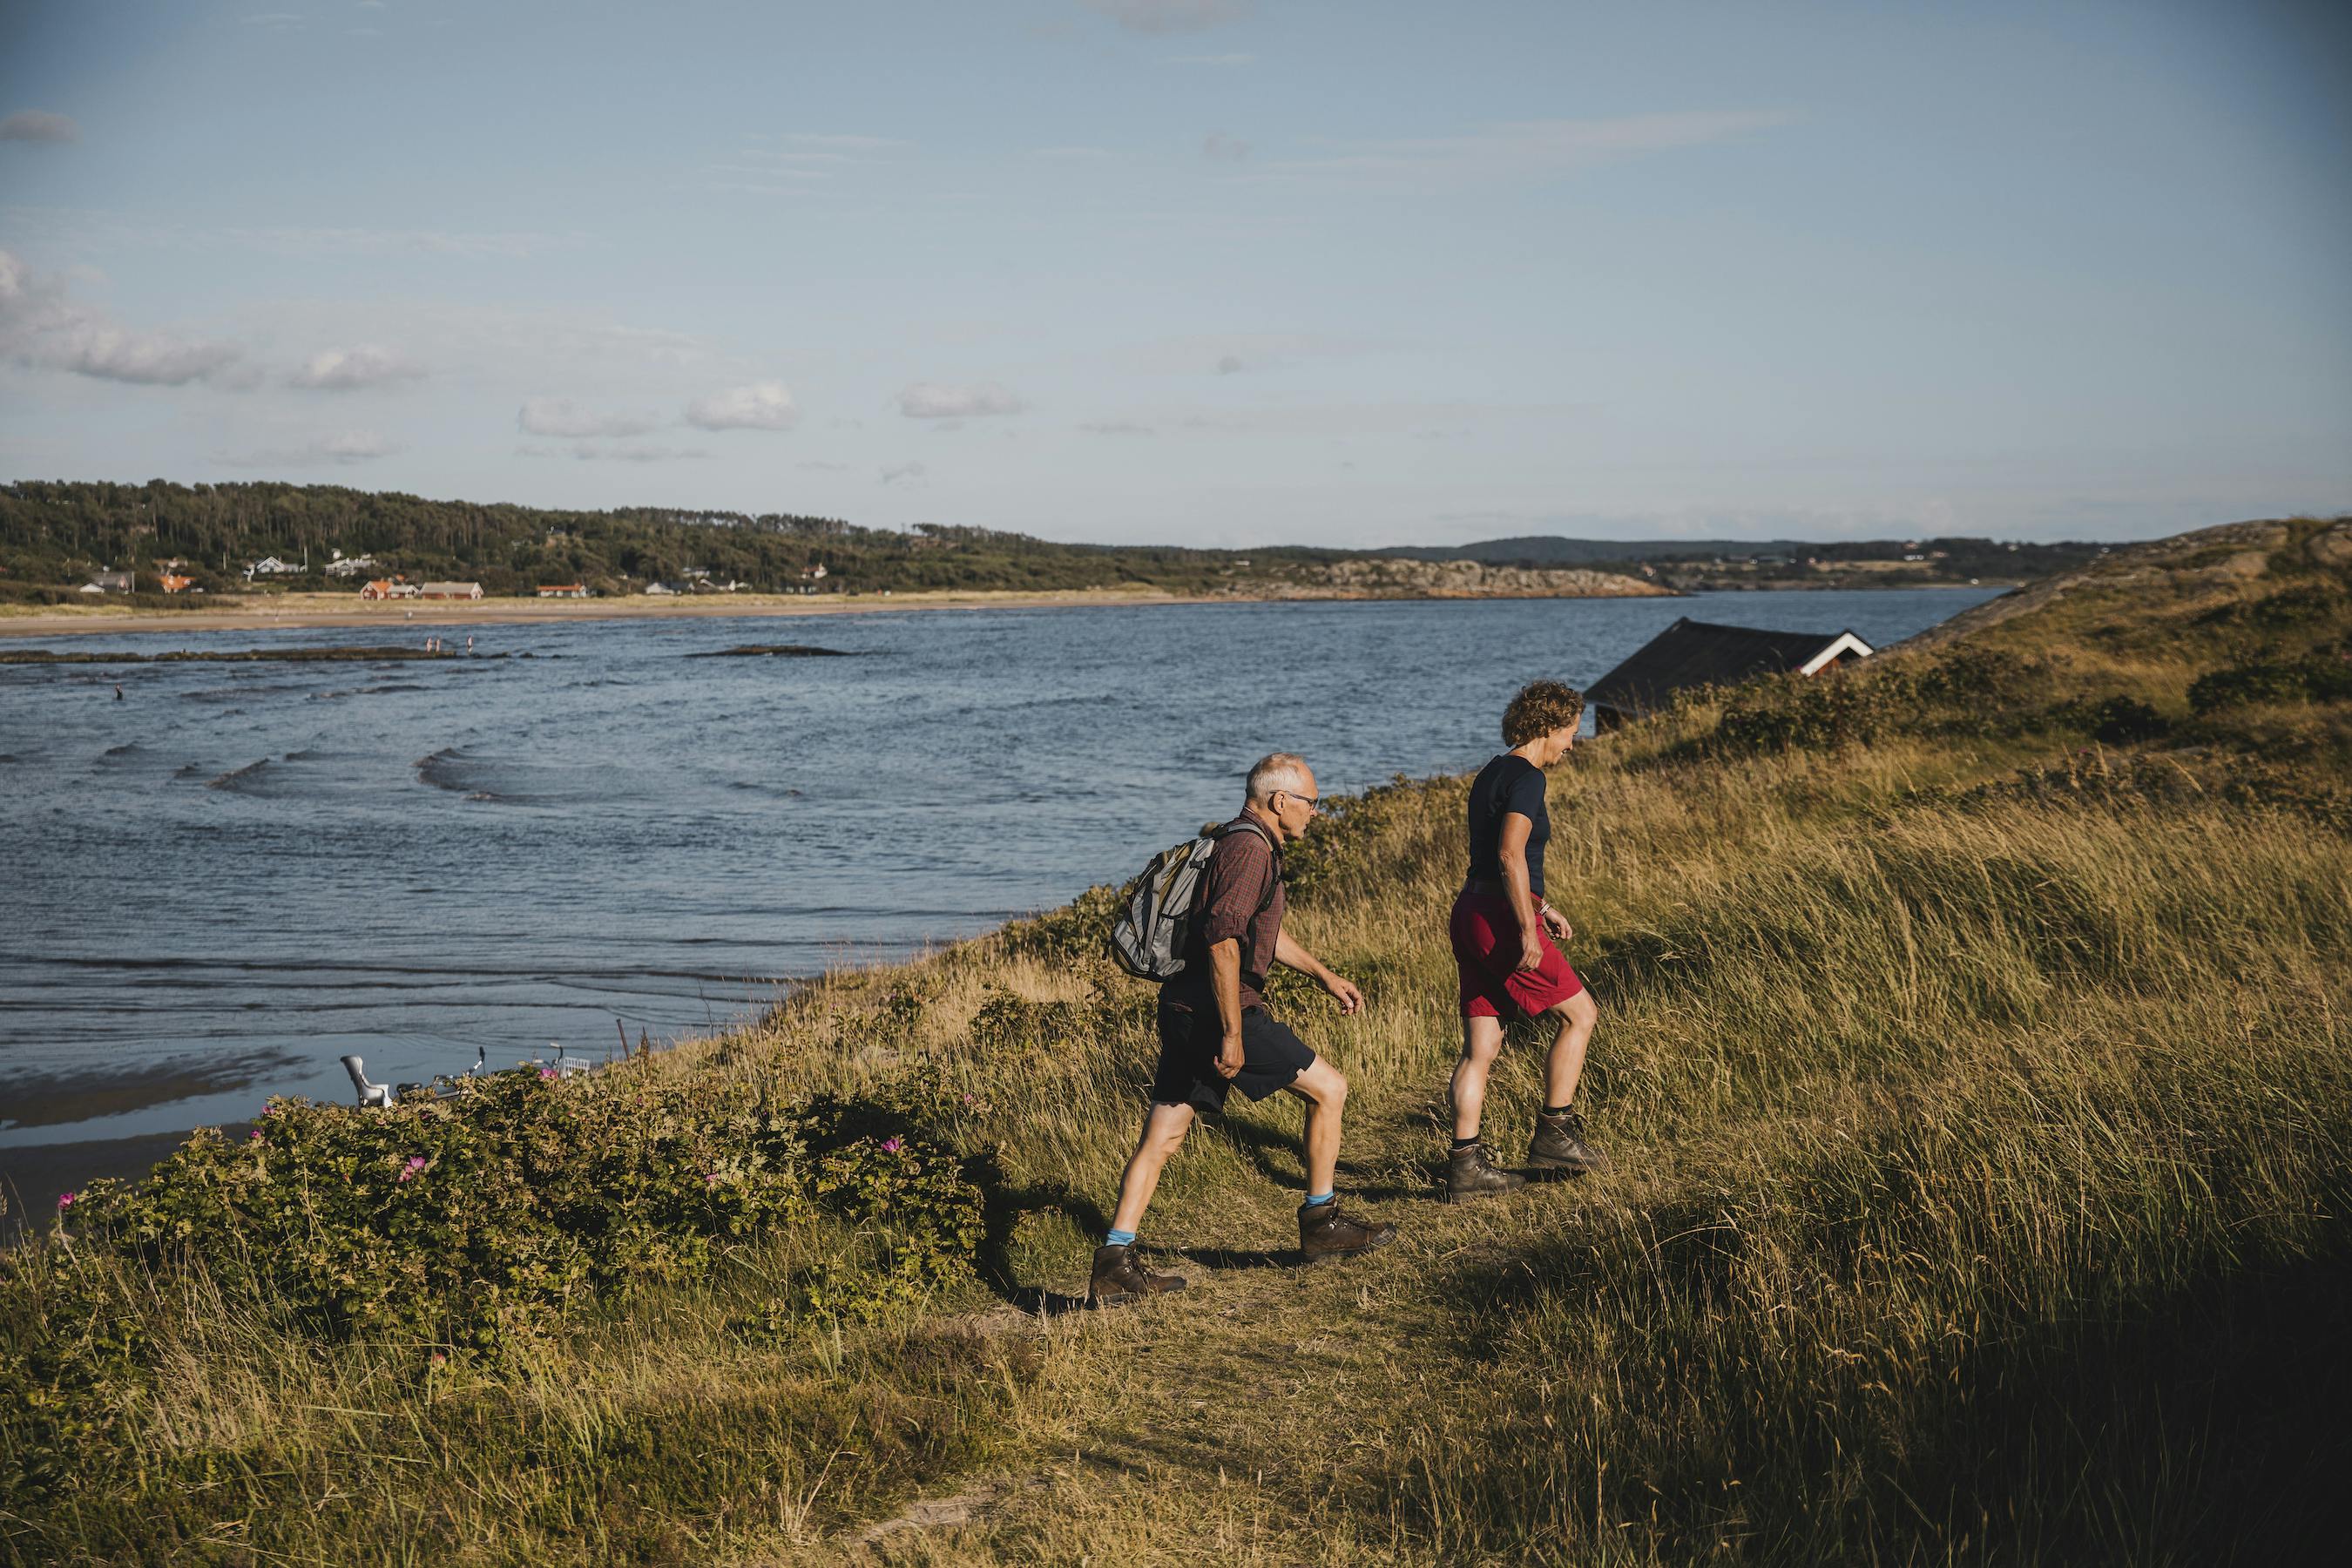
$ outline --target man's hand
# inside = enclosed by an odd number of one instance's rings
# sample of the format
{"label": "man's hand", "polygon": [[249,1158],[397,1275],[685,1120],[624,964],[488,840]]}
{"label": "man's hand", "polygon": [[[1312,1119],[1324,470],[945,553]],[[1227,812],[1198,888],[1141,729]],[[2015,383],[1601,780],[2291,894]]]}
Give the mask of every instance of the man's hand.
{"label": "man's hand", "polygon": [[1559,911],[1547,905],[1541,910],[1541,921],[1555,942],[1563,944],[1572,939],[1574,933],[1572,926]]}
{"label": "man's hand", "polygon": [[1364,999],[1360,990],[1350,982],[1336,974],[1327,972],[1321,978],[1322,988],[1338,1003],[1339,1009],[1343,1016],[1353,1016],[1364,1007]]}
{"label": "man's hand", "polygon": [[1244,1041],[1240,1032],[1234,1031],[1223,1034],[1219,1055],[1214,1065],[1220,1075],[1229,1080],[1236,1078],[1244,1064]]}
{"label": "man's hand", "polygon": [[1541,967],[1544,956],[1544,948],[1540,933],[1534,931],[1527,931],[1521,934],[1521,952],[1515,965],[1516,972],[1526,973],[1537,971]]}

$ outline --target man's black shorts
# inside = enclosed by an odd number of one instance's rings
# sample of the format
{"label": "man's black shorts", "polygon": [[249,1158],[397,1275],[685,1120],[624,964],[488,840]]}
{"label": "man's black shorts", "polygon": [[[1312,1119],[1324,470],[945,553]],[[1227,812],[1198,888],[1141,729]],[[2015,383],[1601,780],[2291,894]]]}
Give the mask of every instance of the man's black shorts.
{"label": "man's black shorts", "polygon": [[1204,1113],[1222,1113],[1230,1089],[1239,1087],[1252,1100],[1261,1100],[1288,1086],[1316,1060],[1316,1053],[1286,1026],[1257,1007],[1245,1008],[1243,1016],[1244,1067],[1235,1079],[1226,1079],[1216,1068],[1223,1028],[1213,1006],[1194,1011],[1162,1005],[1157,1015],[1162,1050],[1151,1089],[1152,1103],[1187,1104]]}

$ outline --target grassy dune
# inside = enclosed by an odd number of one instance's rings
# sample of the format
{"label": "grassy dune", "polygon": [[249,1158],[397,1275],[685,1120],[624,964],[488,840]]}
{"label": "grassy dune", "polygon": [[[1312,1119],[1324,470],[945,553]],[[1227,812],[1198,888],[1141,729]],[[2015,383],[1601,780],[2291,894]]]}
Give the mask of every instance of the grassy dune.
{"label": "grassy dune", "polygon": [[[1151,1060],[1150,995],[1097,957],[1103,895],[900,969],[838,975],[750,1030],[618,1069],[642,1091],[731,1106],[920,1101],[986,1210],[969,1264],[917,1290],[859,1295],[855,1281],[898,1257],[887,1208],[855,1224],[818,1206],[719,1241],[688,1268],[584,1294],[491,1357],[433,1329],[345,1330],[155,1244],[65,1238],[0,1281],[0,1342],[19,1368],[0,1404],[7,1553],[24,1562],[673,1563],[1056,1561],[2153,1563],[2315,1562],[2333,1545],[2352,1345],[2352,706],[2340,684],[2352,619],[2352,523],[2243,524],[2138,550],[1835,681],[1706,694],[1554,770],[1549,880],[1603,1014],[1580,1100],[1617,1172],[1459,1209],[1428,1202],[1456,1031],[1443,913],[1460,872],[1462,780],[1399,784],[1350,802],[1297,857],[1294,931],[1370,997],[1359,1019],[1283,983],[1272,997],[1353,1079],[1341,1187],[1404,1227],[1387,1253],[1340,1266],[1291,1268],[1298,1117],[1280,1100],[1200,1130],[1169,1172],[1143,1237],[1193,1289],[1114,1314],[1067,1311],[1115,1188]],[[1538,1042],[1515,1032],[1490,1099],[1489,1139],[1516,1153],[1538,1103]]]}

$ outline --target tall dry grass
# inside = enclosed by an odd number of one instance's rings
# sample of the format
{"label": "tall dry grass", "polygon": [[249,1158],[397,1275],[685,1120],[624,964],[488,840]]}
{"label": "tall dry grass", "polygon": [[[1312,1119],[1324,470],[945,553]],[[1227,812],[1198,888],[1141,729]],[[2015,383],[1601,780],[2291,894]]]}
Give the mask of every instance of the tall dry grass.
{"label": "tall dry grass", "polygon": [[[1078,1290],[1133,1134],[1153,1053],[1149,996],[1098,957],[1101,896],[906,967],[835,975],[753,1027],[652,1063],[759,1098],[921,1084],[961,1108],[951,1135],[992,1158],[987,1284],[861,1326],[769,1310],[810,1237],[754,1237],[701,1280],[605,1303],[507,1372],[422,1364],[416,1345],[315,1342],[186,1274],[88,1258],[108,1303],[146,1336],[152,1368],[81,1474],[12,1501],[0,1538],[24,1562],[762,1563],[864,1554],[904,1561],[2176,1563],[2315,1562],[2335,1534],[2332,1481],[2346,1461],[2351,1181],[2352,845],[2331,815],[2344,722],[2326,704],[2273,706],[2106,757],[2080,726],[1969,724],[1958,707],[1838,750],[1711,750],[1720,701],[1579,752],[1552,781],[1551,894],[1580,928],[1570,952],[1602,1005],[1583,1104],[1617,1171],[1459,1210],[1429,1203],[1458,1023],[1442,922],[1462,858],[1459,779],[1374,790],[1299,855],[1293,931],[1367,990],[1358,1019],[1287,981],[1271,997],[1354,1080],[1342,1186],[1404,1226],[1393,1249],[1343,1268],[1286,1266],[1299,1165],[1297,1110],[1276,1099],[1197,1131],[1164,1182],[1145,1240],[1193,1289],[1132,1313],[1052,1313]],[[2240,576],[2167,587],[2175,636],[2147,635],[2133,598],[2063,600],[2051,633],[2099,649],[2036,699],[2069,714],[2117,681],[2177,715],[2198,670],[2232,658],[2271,585]],[[1514,1153],[1538,1102],[1540,1040],[1519,1029],[1497,1070],[1488,1135]],[[918,1496],[961,1500],[861,1544],[866,1529]]]}

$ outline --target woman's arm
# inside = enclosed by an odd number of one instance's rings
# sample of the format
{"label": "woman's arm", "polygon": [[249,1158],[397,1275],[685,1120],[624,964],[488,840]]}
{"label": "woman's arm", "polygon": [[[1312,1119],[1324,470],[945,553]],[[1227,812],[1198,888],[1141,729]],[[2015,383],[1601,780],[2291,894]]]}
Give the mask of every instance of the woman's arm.
{"label": "woman's arm", "polygon": [[1507,896],[1519,929],[1522,950],[1515,968],[1525,973],[1538,968],[1542,961],[1541,925],[1531,887],[1531,878],[1525,851],[1534,826],[1531,817],[1515,811],[1506,813],[1500,821],[1498,857]]}

